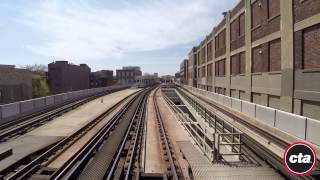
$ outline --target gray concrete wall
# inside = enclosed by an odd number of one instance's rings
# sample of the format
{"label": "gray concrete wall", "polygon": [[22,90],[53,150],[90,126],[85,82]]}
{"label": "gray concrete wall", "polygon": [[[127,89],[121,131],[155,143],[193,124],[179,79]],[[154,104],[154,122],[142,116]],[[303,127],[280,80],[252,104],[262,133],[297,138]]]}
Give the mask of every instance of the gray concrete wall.
{"label": "gray concrete wall", "polygon": [[[269,129],[269,131],[271,126],[271,132],[274,132],[274,130],[280,131],[291,136],[299,139],[304,140],[317,146],[320,146],[320,135],[319,131],[320,125],[320,120],[313,119],[287,112],[265,106],[256,104],[246,101],[240,100],[236,98],[230,98],[226,100],[226,96],[211,92],[206,92],[202,90],[188,86],[182,86],[190,92],[200,96],[202,96],[218,104],[222,107],[231,109],[239,112],[251,119],[255,122],[261,123],[260,125],[267,126],[262,128]],[[231,101],[231,107],[230,104],[230,99]]]}
{"label": "gray concrete wall", "polygon": [[102,92],[106,92],[107,93],[111,91],[114,91],[130,87],[126,85],[115,85],[115,86],[99,88],[72,92],[56,95],[35,99],[8,104],[2,105],[0,107],[0,124],[2,124],[14,119],[28,115],[43,110],[47,108],[58,106],[64,103],[71,101],[80,99],[91,95],[98,94]]}

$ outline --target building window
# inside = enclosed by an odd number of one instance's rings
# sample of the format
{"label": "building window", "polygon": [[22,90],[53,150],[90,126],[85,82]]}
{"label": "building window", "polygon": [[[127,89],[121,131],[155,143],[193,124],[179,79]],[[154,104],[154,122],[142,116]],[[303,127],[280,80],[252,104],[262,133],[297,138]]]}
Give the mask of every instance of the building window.
{"label": "building window", "polygon": [[240,37],[244,35],[245,35],[245,15],[243,12],[239,17],[239,35]]}
{"label": "building window", "polygon": [[243,12],[242,14],[233,21],[230,26],[230,37],[231,35],[230,39],[232,43],[234,41],[236,40],[240,37],[244,35],[245,35],[245,17]]}
{"label": "building window", "polygon": [[246,63],[245,52],[241,52],[240,54],[239,52],[239,62],[240,70],[240,74],[242,74],[246,73]]}
{"label": "building window", "polygon": [[215,50],[216,52],[219,48],[219,37],[217,35],[215,38]]}
{"label": "building window", "polygon": [[263,8],[264,8],[261,0],[258,0],[254,2],[251,6],[251,11],[252,15],[251,13],[252,21],[252,28],[254,28],[260,25],[261,25],[261,24],[263,20]]}
{"label": "building window", "polygon": [[277,16],[280,15],[280,0],[268,0],[268,17],[269,19]]}
{"label": "building window", "polygon": [[226,88],[219,87],[215,87],[215,93],[216,93],[220,94],[225,95],[226,89]]}
{"label": "building window", "polygon": [[201,69],[201,77],[205,77],[206,73],[205,67],[204,65]]}
{"label": "building window", "polygon": [[279,39],[269,42],[269,71],[280,71],[281,69],[281,43],[280,39]]}
{"label": "building window", "polygon": [[225,60],[226,59],[215,62],[215,68],[216,66],[215,71],[215,75],[218,76],[225,76]]}
{"label": "building window", "polygon": [[207,67],[207,75],[208,77],[212,77],[212,64],[209,64]]}
{"label": "building window", "polygon": [[245,73],[245,52],[241,52],[241,53],[235,55],[231,57],[231,73],[232,75],[236,75]]}
{"label": "building window", "polygon": [[239,30],[238,26],[239,28],[238,18],[237,18],[231,23],[230,28],[231,42],[237,40],[237,39],[239,35]]}
{"label": "building window", "polygon": [[304,30],[303,31],[303,63],[302,65],[303,69],[309,69],[320,68],[320,59],[319,61],[320,53],[320,24],[313,26]]}
{"label": "building window", "polygon": [[223,30],[217,35],[215,39],[216,41],[216,45],[215,49],[216,51],[220,49],[225,48],[226,44],[225,42],[226,40],[226,31],[225,29]]}
{"label": "building window", "polygon": [[207,55],[208,61],[212,60],[212,56],[213,58],[212,53],[212,41],[210,41],[207,45]]}
{"label": "building window", "polygon": [[226,42],[226,30],[223,30],[219,35],[219,47],[221,48],[225,48],[226,44],[225,40]]}
{"label": "building window", "polygon": [[236,55],[232,56],[231,59],[231,73],[232,75],[236,75],[239,74],[239,60],[238,56],[239,57],[237,53]]}
{"label": "building window", "polygon": [[201,64],[204,64],[206,60],[205,59],[206,54],[206,50],[204,46],[201,50]]}
{"label": "building window", "polygon": [[263,52],[262,46],[259,46],[252,49],[252,71],[253,73],[262,72],[267,72],[268,70],[268,62],[264,55],[265,52]]}

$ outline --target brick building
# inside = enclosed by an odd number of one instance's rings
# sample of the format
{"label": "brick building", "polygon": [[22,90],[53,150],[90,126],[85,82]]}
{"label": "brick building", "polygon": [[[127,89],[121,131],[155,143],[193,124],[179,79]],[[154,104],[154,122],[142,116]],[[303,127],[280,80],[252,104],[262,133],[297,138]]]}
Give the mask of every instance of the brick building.
{"label": "brick building", "polygon": [[119,84],[128,84],[135,83],[135,78],[139,76],[142,76],[142,72],[140,67],[132,66],[123,67],[123,68],[119,70],[116,70],[116,76]]}
{"label": "brick building", "polygon": [[197,85],[197,48],[195,47],[193,47],[191,51],[189,53],[188,63],[187,74],[188,74],[187,79],[187,84],[190,86],[196,87]]}
{"label": "brick building", "polygon": [[100,70],[102,71],[92,72],[90,74],[90,88],[104,87],[109,86],[113,84],[113,71],[111,70]]}
{"label": "brick building", "polygon": [[16,66],[10,65],[0,65],[0,104],[4,104],[30,99],[32,98],[32,73],[29,71],[25,69],[18,69],[14,67]]}
{"label": "brick building", "polygon": [[182,61],[180,65],[180,79],[181,83],[182,83],[186,84],[188,80],[188,60],[186,59]]}
{"label": "brick building", "polygon": [[53,94],[64,93],[64,92],[80,90],[84,89],[88,89],[90,86],[89,87],[90,68],[85,64],[76,65],[72,64],[69,64],[68,61],[55,61],[57,62],[50,63],[48,66],[48,77],[49,85],[50,89]]}
{"label": "brick building", "polygon": [[196,87],[223,94],[245,100],[313,118],[320,119],[320,0],[241,0],[233,9],[225,13],[223,19],[203,41],[189,55],[189,60],[194,55],[197,62],[197,71],[193,71],[197,76]]}

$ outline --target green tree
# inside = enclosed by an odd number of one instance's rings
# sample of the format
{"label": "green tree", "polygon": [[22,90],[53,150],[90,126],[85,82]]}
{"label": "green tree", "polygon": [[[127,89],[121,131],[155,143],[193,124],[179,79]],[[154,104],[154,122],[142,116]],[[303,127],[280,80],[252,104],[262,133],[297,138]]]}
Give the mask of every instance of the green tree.
{"label": "green tree", "polygon": [[36,98],[42,97],[50,95],[50,92],[49,87],[46,81],[41,75],[37,74],[33,74],[32,77],[33,94],[33,97]]}

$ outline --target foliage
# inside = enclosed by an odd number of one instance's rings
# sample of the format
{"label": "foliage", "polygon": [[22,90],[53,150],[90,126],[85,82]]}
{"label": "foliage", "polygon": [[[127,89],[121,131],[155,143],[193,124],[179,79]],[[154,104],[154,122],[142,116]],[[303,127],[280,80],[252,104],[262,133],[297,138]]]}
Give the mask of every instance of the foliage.
{"label": "foliage", "polygon": [[26,69],[34,73],[35,74],[44,75],[47,70],[47,66],[45,65],[39,64],[36,64],[32,65],[28,65],[21,67],[24,69]]}
{"label": "foliage", "polygon": [[50,95],[50,92],[49,87],[46,81],[47,80],[40,75],[38,74],[33,74],[32,77],[33,94],[33,97],[36,98],[37,98]]}

